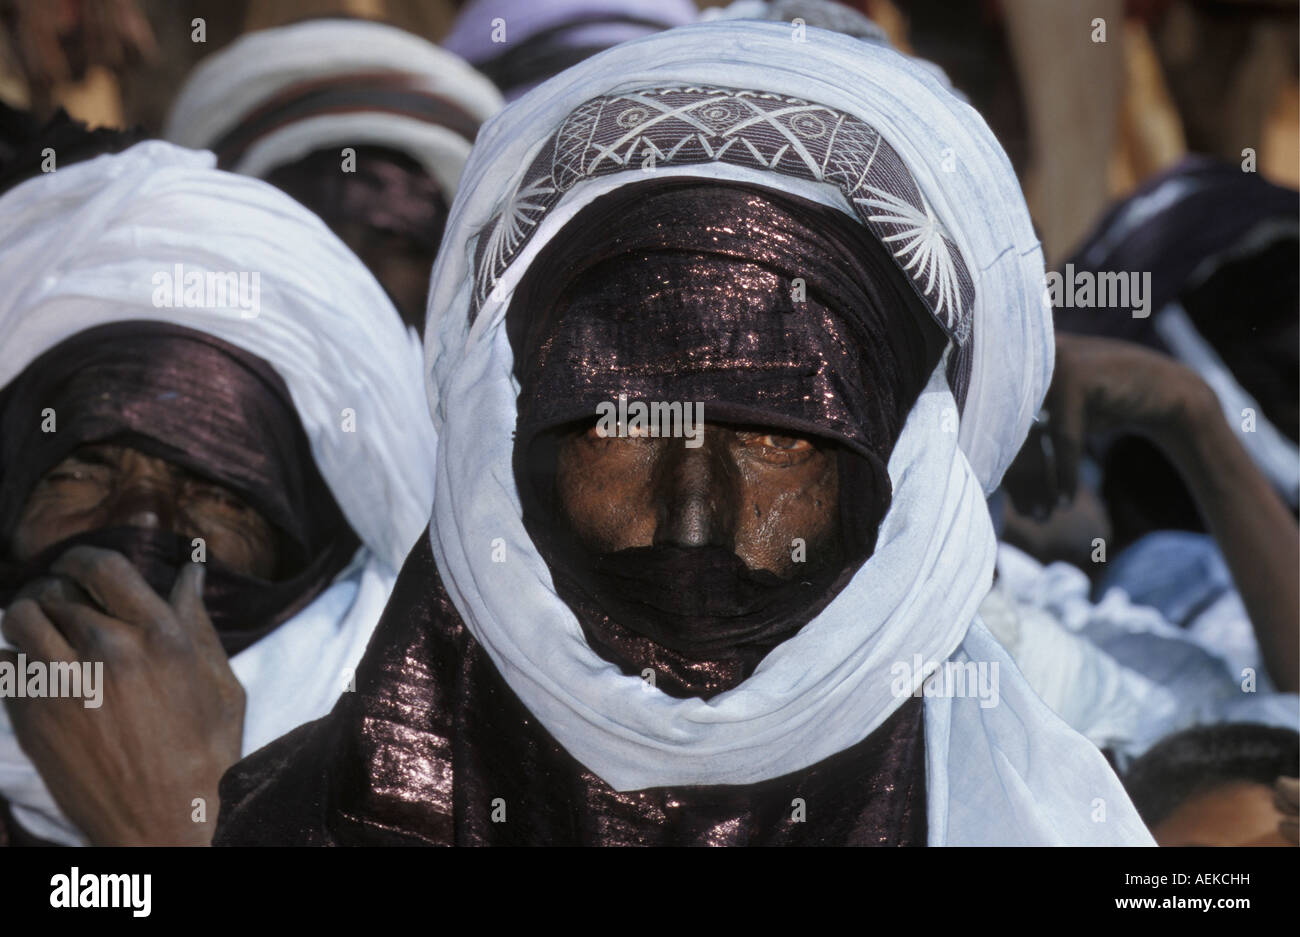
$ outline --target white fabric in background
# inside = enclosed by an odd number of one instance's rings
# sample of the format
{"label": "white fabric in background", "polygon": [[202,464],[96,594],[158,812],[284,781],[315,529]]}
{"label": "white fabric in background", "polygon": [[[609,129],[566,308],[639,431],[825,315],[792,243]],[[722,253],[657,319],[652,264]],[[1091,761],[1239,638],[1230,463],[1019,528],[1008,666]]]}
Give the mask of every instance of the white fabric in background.
{"label": "white fabric in background", "polygon": [[1137,744],[1144,749],[1159,738],[1160,727],[1177,717],[1178,700],[1173,693],[1137,671],[1124,666],[1076,632],[1069,630],[1046,608],[1016,599],[1005,580],[1003,557],[1007,545],[999,545],[999,571],[1002,576],[981,604],[979,615],[1044,702],[1068,724],[1099,747],[1123,751]]}
{"label": "white fabric in background", "polygon": [[[1245,611],[1234,589],[1203,611],[1184,629],[1169,623],[1156,609],[1132,603],[1124,589],[1112,588],[1096,603],[1090,600],[1090,583],[1082,571],[1061,562],[1045,566],[1005,542],[998,547],[999,580],[979,611],[1034,689],[1071,726],[1098,745],[1113,750],[1122,768],[1166,736],[1196,725],[1250,720],[1300,730],[1300,697],[1275,691],[1264,669]],[[1244,667],[1255,670],[1253,688],[1243,691]]]}

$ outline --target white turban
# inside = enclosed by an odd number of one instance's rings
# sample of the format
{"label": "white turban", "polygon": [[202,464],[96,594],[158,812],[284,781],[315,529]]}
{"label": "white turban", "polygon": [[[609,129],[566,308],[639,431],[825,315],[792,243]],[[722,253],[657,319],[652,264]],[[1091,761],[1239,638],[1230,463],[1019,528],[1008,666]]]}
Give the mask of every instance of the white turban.
{"label": "white turban", "polygon": [[[793,772],[848,748],[871,733],[920,686],[926,668],[946,663],[998,673],[996,699],[926,695],[927,795],[931,843],[1150,843],[1149,836],[1101,754],[1038,699],[975,613],[991,582],[996,543],[984,501],[1019,448],[1051,377],[1053,345],[1040,248],[1009,161],[977,113],[946,90],[931,72],[891,49],[812,28],[796,43],[787,24],[728,22],[688,26],[618,46],[562,73],[511,105],[483,129],[450,215],[445,243],[433,273],[425,341],[430,403],[439,432],[438,482],[430,537],[439,572],[467,626],[523,703],[572,755],[617,790],[691,784],[747,784]],[[786,191],[845,211],[880,236],[955,346],[917,401],[888,464],[894,495],[873,555],[818,617],[768,655],[748,680],[710,700],[673,698],[622,672],[592,651],[523,526],[511,463],[517,392],[504,320],[514,288],[541,247],[599,195],[653,177],[728,180]],[[503,544],[509,562],[491,563],[493,543]],[[1096,820],[1098,798],[1105,802],[1105,823]]]}
{"label": "white turban", "polygon": [[[492,83],[457,56],[417,36],[386,24],[353,20],[314,20],[248,34],[197,65],[174,102],[163,134],[168,140],[197,149],[214,149],[226,135],[273,102],[283,103],[330,83],[346,89],[348,81],[381,75],[400,80],[402,89],[417,98],[421,107],[381,109],[358,101],[341,110],[335,105],[320,113],[309,107],[288,115],[258,136],[227,169],[262,178],[277,168],[325,148],[365,145],[383,146],[402,152],[420,163],[450,200],[454,194],[477,127],[501,107],[501,96]],[[439,120],[439,111],[454,113],[456,120]]]}
{"label": "white turban", "polygon": [[509,102],[582,57],[652,32],[694,22],[700,14],[693,0],[470,0],[461,9],[442,45],[496,78]]}
{"label": "white turban", "polygon": [[[7,385],[41,354],[83,330],[118,321],[149,320],[172,323],[216,336],[265,360],[286,383],[322,477],[363,545],[353,562],[307,608],[231,659],[233,668],[247,692],[244,754],[329,710],[363,652],[404,559],[430,514],[435,436],[422,398],[418,355],[397,313],[373,276],[318,218],[267,183],[213,169],[214,156],[152,141],[26,181],[0,196],[0,388]],[[80,842],[80,834],[63,818],[15,739],[0,710],[0,794],[13,803],[16,817],[34,834],[66,843]],[[173,284],[175,305],[154,305],[165,298],[159,284],[181,276],[230,273],[257,274],[256,303],[250,308],[185,306],[181,282]]]}

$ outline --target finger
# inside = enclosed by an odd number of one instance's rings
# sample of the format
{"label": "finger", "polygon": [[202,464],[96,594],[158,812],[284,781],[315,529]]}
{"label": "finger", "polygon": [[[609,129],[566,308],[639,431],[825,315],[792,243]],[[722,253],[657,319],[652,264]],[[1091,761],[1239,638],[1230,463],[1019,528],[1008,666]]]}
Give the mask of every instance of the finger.
{"label": "finger", "polygon": [[203,590],[207,568],[201,563],[190,563],[182,568],[171,590],[169,601],[181,630],[188,634],[198,645],[210,651],[217,650],[224,654],[219,638],[207,612],[203,599]]}
{"label": "finger", "polygon": [[137,569],[121,554],[111,550],[87,546],[77,546],[64,553],[51,567],[52,571],[68,577],[84,589],[105,612],[112,617],[143,627],[154,626],[170,618],[168,605],[148,584]]}
{"label": "finger", "polygon": [[[15,694],[5,694],[2,701],[16,737],[20,733],[26,704],[30,699],[26,697],[20,697]],[[25,680],[25,675],[18,670],[18,652],[7,649],[0,649],[0,662],[7,663],[14,668],[15,680]],[[21,740],[19,744],[23,748]]]}
{"label": "finger", "polygon": [[1300,813],[1300,778],[1291,778],[1282,776],[1276,779],[1274,788],[1275,804],[1282,813],[1296,814]]}
{"label": "finger", "polygon": [[0,620],[0,631],[7,642],[28,656],[50,661],[69,661],[78,659],[77,654],[52,621],[35,601],[25,598],[13,602]]}
{"label": "finger", "polygon": [[1003,478],[1003,486],[1017,512],[1040,521],[1045,519],[1055,505],[1055,476],[1048,477],[1047,447],[1051,446],[1050,437],[1046,436],[1045,422],[1037,417],[1030,429],[1025,442]]}
{"label": "finger", "polygon": [[113,651],[126,637],[131,625],[108,616],[88,605],[56,599],[50,599],[41,604],[41,608],[75,650],[78,657],[83,660],[101,661],[113,656]]}
{"label": "finger", "polygon": [[1078,467],[1082,452],[1084,429],[1084,409],[1082,395],[1071,386],[1061,393],[1057,408],[1053,410],[1049,431],[1056,465],[1056,483],[1059,504],[1073,499],[1077,490],[1078,476]]}
{"label": "finger", "polygon": [[30,598],[40,604],[46,601],[62,601],[77,602],[89,605],[94,601],[83,589],[70,579],[60,576],[42,576],[24,584],[16,594],[15,598]]}
{"label": "finger", "polygon": [[179,612],[191,613],[200,612],[206,613],[202,598],[202,592],[205,579],[206,569],[202,563],[189,563],[182,567],[173,585],[168,600],[172,608]]}

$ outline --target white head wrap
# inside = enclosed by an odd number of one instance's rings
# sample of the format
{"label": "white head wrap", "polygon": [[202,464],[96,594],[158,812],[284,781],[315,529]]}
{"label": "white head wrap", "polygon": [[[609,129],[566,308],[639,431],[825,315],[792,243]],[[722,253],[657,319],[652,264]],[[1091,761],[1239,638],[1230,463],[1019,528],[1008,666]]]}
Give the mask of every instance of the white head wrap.
{"label": "white head wrap", "polygon": [[[990,583],[996,544],[984,501],[1019,448],[1051,374],[1053,347],[1041,252],[1010,165],[978,114],[943,90],[932,74],[893,51],[813,28],[795,45],[787,25],[734,22],[689,26],[619,46],[566,71],[510,106],[480,133],[434,274],[425,340],[430,405],[440,432],[437,493],[430,533],[435,559],[454,603],[509,685],[564,748],[616,789],[759,782],[808,766],[863,739],[897,709],[924,677],[910,668],[953,662],[1000,672],[998,704],[975,698],[926,698],[927,788],[931,843],[1114,843],[1151,841],[1103,757],[1042,704],[974,614]],[[504,318],[514,287],[539,249],[588,203],[621,185],[645,181],[647,164],[656,176],[733,180],[788,191],[850,213],[884,238],[939,321],[966,341],[953,373],[964,393],[959,432],[952,432],[958,410],[941,364],[922,393],[888,462],[895,493],[874,554],[820,616],[770,653],[745,683],[712,699],[674,699],[593,653],[523,526],[511,463],[517,394]],[[1096,822],[1096,798],[1107,802],[1106,823]],[[503,543],[507,562],[490,561]]]}
{"label": "white head wrap", "polygon": [[[172,107],[164,134],[168,140],[197,149],[209,149],[270,101],[323,80],[380,75],[402,76],[406,87],[454,107],[475,123],[482,123],[502,106],[501,96],[492,83],[457,56],[417,36],[383,23],[327,18],[250,33],[199,64],[184,85]],[[450,200],[454,194],[474,137],[429,119],[359,106],[350,112],[309,115],[289,120],[259,136],[230,169],[235,172],[262,177],[279,167],[324,148],[365,145],[383,146],[405,153],[421,164]]]}
{"label": "white head wrap", "polygon": [[792,28],[809,25],[842,33],[866,41],[892,46],[887,34],[877,23],[864,13],[835,0],[735,0],[725,7],[710,7],[701,11],[700,18],[703,22],[721,19],[748,19],[790,23]]}
{"label": "white head wrap", "polygon": [[532,77],[519,85],[507,79],[500,87],[511,102],[568,64],[565,58],[588,53],[593,49],[605,49],[652,32],[694,22],[700,13],[693,0],[488,0],[471,0],[462,7],[442,45],[488,73],[500,64],[529,51],[531,45],[542,44],[557,57],[545,60],[540,77]]}
{"label": "white head wrap", "polygon": [[[836,31],[863,41],[893,47],[888,35],[881,26],[864,13],[837,0],[736,0],[725,7],[709,7],[700,12],[700,21],[747,19],[789,23],[793,40],[803,34],[798,30],[809,26]],[[965,95],[954,88],[945,71],[935,63],[914,56],[910,59],[916,66],[929,70],[949,92],[964,102],[968,101]]]}
{"label": "white head wrap", "polygon": [[[402,563],[429,515],[435,438],[420,392],[419,365],[401,320],[374,277],[319,219],[267,183],[213,169],[214,156],[154,141],[29,180],[0,197],[0,276],[7,286],[0,297],[0,388],[8,384],[41,354],[84,329],[117,321],[156,319],[214,335],[265,360],[286,383],[321,474],[363,546],[350,566],[304,610],[231,660],[247,692],[244,751],[249,753],[297,725],[327,713],[362,653]],[[60,814],[0,713],[0,790],[30,832],[62,842],[79,842],[80,836]],[[256,316],[249,309],[154,305],[160,277],[174,277],[179,264],[181,274],[246,273],[259,276]]]}

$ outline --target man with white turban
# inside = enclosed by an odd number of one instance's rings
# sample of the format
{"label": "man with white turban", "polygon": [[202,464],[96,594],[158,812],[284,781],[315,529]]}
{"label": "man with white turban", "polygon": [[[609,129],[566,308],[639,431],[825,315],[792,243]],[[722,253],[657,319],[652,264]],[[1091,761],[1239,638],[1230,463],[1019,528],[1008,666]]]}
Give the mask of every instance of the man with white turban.
{"label": "man with white turban", "polygon": [[887,48],[812,28],[796,43],[787,24],[735,22],[692,25],[609,49],[538,86],[486,126],[470,159],[432,282],[426,340],[429,404],[439,430],[436,497],[429,533],[410,555],[358,676],[358,693],[226,773],[218,843],[1149,844],[1151,840],[1102,755],[1041,702],[976,614],[992,580],[996,543],[985,501],[1023,441],[1053,369],[1052,318],[1042,299],[1043,259],[1010,165],[981,119],[925,69]]}
{"label": "man with white turban", "polygon": [[[0,301],[0,482],[0,600],[5,651],[0,652],[0,842],[206,843],[216,822],[216,781],[229,764],[298,724],[321,716],[351,684],[351,676],[431,502],[434,435],[422,402],[408,335],[376,280],[319,219],[265,182],[214,170],[212,155],[146,141],[123,152],[76,163],[60,144],[58,170],[30,178],[0,196],[0,268],[7,286]],[[73,698],[61,697],[50,674],[75,674]]]}
{"label": "man with white turban", "polygon": [[540,83],[592,55],[626,41],[695,21],[700,14],[694,0],[550,0],[544,4],[525,0],[470,0],[460,11],[443,45],[491,78],[508,102],[515,100]]}
{"label": "man with white turban", "polygon": [[422,328],[428,276],[442,236],[448,206],[456,193],[461,172],[480,124],[501,108],[501,97],[491,82],[459,57],[419,37],[384,23],[339,19],[319,19],[250,33],[196,66],[174,103],[163,136],[184,146],[214,151],[221,168],[266,179],[312,209],[357,253],[381,282],[410,327]]}

